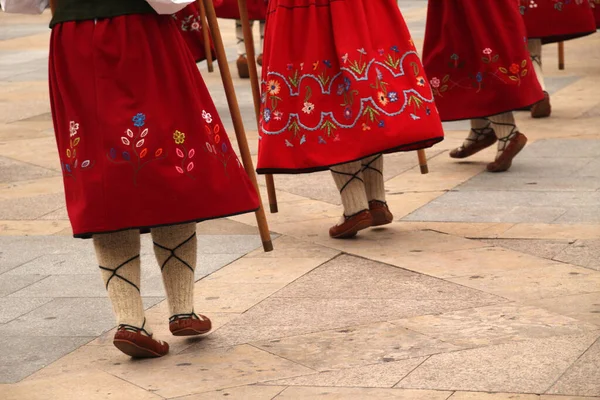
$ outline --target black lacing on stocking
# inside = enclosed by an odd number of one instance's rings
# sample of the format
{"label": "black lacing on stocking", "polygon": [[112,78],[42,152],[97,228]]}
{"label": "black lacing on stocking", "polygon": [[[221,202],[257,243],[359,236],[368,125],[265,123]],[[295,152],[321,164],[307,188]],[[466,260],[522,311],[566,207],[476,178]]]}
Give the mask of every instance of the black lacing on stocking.
{"label": "black lacing on stocking", "polygon": [[140,292],[140,290],[138,286],[126,278],[118,274],[118,270],[126,265],[131,262],[139,258],[139,254],[135,256],[124,262],[118,266],[114,269],[107,268],[99,265],[99,269],[112,272],[111,276],[107,279],[106,284],[106,288],[108,291],[108,287],[111,280],[115,277],[116,277],[126,282],[132,286],[139,292]]}
{"label": "black lacing on stocking", "polygon": [[349,173],[336,171],[332,169],[331,171],[336,174],[345,176],[349,176],[350,178],[342,187],[339,191],[342,193],[352,181],[357,180],[363,183],[364,183],[364,180],[358,175],[362,173],[363,169],[362,168],[357,171],[357,172],[353,173]]}
{"label": "black lacing on stocking", "polygon": [[203,317],[198,315],[192,310],[192,312],[187,314],[178,314],[174,315],[169,318],[169,322],[173,322],[179,319],[183,319],[194,318],[203,321],[204,319]]}
{"label": "black lacing on stocking", "polygon": [[540,56],[538,55],[532,55],[530,56],[533,63],[534,61],[538,66],[542,67],[542,61]]}
{"label": "black lacing on stocking", "polygon": [[366,164],[363,164],[362,172],[364,173],[365,171],[370,170],[374,171],[378,173],[383,176],[383,172],[372,166],[373,163],[381,158],[384,155],[380,154],[379,155],[375,157],[370,161]]}
{"label": "black lacing on stocking", "polygon": [[176,254],[175,252],[186,244],[193,239],[197,235],[194,232],[190,237],[183,242],[179,244],[179,245],[172,249],[161,245],[155,242],[153,242],[155,246],[159,248],[170,252],[169,257],[165,260],[161,266],[161,271],[164,269],[169,261],[174,258],[182,263],[194,273],[194,268]]}
{"label": "black lacing on stocking", "polygon": [[146,318],[144,318],[144,323],[143,321],[142,327],[136,327],[131,325],[125,324],[120,324],[117,329],[122,329],[133,332],[138,333],[138,332],[142,332],[147,336],[152,338],[152,334],[145,330],[144,328],[146,324]]}
{"label": "black lacing on stocking", "polygon": [[[472,142],[473,144],[479,142],[484,137],[494,135],[495,133],[493,128],[491,128],[491,122],[490,120],[486,118],[489,124],[486,127],[482,128],[471,128],[471,132],[473,132],[476,136],[474,139],[469,137],[466,138],[465,141]],[[464,148],[466,147],[464,146],[460,146]]]}
{"label": "black lacing on stocking", "polygon": [[515,124],[494,122],[492,121],[493,124],[500,126],[505,126],[510,127],[512,128],[510,134],[505,137],[497,139],[502,143],[502,144],[500,152],[503,152],[506,148],[509,142],[519,133]]}

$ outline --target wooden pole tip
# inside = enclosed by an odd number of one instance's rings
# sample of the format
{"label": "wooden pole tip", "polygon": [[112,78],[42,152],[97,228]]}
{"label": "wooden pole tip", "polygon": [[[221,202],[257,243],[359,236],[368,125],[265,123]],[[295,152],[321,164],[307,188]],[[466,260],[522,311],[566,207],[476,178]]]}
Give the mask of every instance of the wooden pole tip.
{"label": "wooden pole tip", "polygon": [[270,212],[273,214],[278,213],[278,204],[276,203],[274,204],[270,204]]}
{"label": "wooden pole tip", "polygon": [[270,252],[274,250],[274,248],[271,240],[267,240],[269,241],[263,241],[263,248],[265,252]]}
{"label": "wooden pole tip", "polygon": [[429,172],[428,165],[420,165],[420,168],[421,174],[428,174]]}

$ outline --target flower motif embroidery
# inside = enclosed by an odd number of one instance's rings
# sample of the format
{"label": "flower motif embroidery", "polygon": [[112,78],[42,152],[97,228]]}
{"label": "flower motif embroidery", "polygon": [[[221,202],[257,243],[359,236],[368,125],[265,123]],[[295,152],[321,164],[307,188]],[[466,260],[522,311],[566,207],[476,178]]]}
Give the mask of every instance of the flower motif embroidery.
{"label": "flower motif embroidery", "polygon": [[279,82],[274,80],[270,80],[268,83],[267,91],[268,90],[270,95],[275,95],[279,94],[280,90],[281,87]]}
{"label": "flower motif embroidery", "polygon": [[436,77],[435,77],[431,79],[430,83],[432,87],[437,89],[438,88],[440,87],[440,83],[441,83],[440,79]]}
{"label": "flower motif embroidery", "polygon": [[149,132],[149,128],[142,129],[146,121],[146,117],[144,113],[139,113],[132,118],[133,125],[137,128],[137,133],[130,129],[126,129],[124,136],[121,136],[120,140],[125,149],[119,152],[114,147],[110,149],[107,155],[108,160],[116,164],[129,164],[133,170],[133,183],[137,186],[137,178],[140,171],[149,163],[166,157],[161,147],[154,151],[154,157],[148,157],[148,147],[144,146]]}
{"label": "flower motif embroidery", "polygon": [[418,87],[419,86],[424,87],[426,82],[424,78],[425,77],[419,76],[416,79]]}
{"label": "flower motif embroidery", "polygon": [[315,105],[314,104],[309,102],[305,102],[304,105],[304,107],[302,109],[303,112],[307,114],[311,114],[314,110],[315,109]]}
{"label": "flower motif embroidery", "polygon": [[[230,150],[224,140],[222,143],[220,135],[221,128],[219,124],[216,124],[212,127],[208,124],[204,126],[206,134],[207,140],[205,144],[205,151],[211,155],[219,160],[222,164],[225,170],[225,174],[227,175],[227,169],[229,162],[232,158],[237,159],[236,155],[231,155],[229,151]],[[242,165],[238,161],[238,165]]]}
{"label": "flower motif embroidery", "polygon": [[183,144],[185,140],[185,133],[181,132],[178,130],[176,130],[173,135],[173,138],[176,144]]}
{"label": "flower motif embroidery", "polygon": [[82,169],[88,169],[93,167],[94,163],[88,159],[87,159],[80,163],[77,149],[81,141],[81,137],[78,137],[80,125],[74,121],[70,121],[69,126],[69,148],[65,150],[66,159],[61,159],[61,167],[66,178],[67,177],[75,179],[74,173],[77,168]]}
{"label": "flower motif embroidery", "polygon": [[377,94],[378,103],[379,102],[382,106],[386,106],[389,102],[387,97],[385,93],[381,91]]}
{"label": "flower motif embroidery", "polygon": [[492,52],[493,52],[491,48],[487,48],[483,50],[483,54],[488,55],[492,54]]}
{"label": "flower motif embroidery", "polygon": [[204,110],[202,112],[202,117],[208,125],[212,123],[212,115]]}

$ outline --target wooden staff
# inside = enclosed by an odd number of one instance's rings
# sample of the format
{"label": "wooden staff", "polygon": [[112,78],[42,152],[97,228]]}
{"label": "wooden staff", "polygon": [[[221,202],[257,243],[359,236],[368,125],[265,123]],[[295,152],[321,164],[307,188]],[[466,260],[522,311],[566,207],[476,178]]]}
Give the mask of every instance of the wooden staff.
{"label": "wooden staff", "polygon": [[242,118],[234,88],[230,70],[227,60],[221,34],[219,28],[214,7],[212,0],[203,0],[207,16],[209,28],[210,28],[217,56],[217,60],[231,115],[244,167],[256,190],[259,201],[260,208],[256,213],[256,217],[260,234],[265,252],[273,251],[273,246],[267,221],[262,202],[255,172],[246,137]]}
{"label": "wooden staff", "polygon": [[212,54],[211,39],[210,40],[209,29],[208,24],[206,18],[206,11],[203,3],[201,0],[197,0],[202,27],[203,38],[204,42],[204,46],[206,57],[208,72],[213,72],[214,70]]}
{"label": "wooden staff", "polygon": [[429,172],[428,168],[428,164],[425,151],[421,149],[417,151],[417,152],[419,163],[421,174],[428,174]]}
{"label": "wooden staff", "polygon": [[[253,97],[256,118],[259,132],[260,130],[260,85],[258,77],[258,69],[256,63],[255,51],[252,30],[250,23],[246,0],[238,0],[238,4],[242,25],[247,59],[248,59],[249,72]],[[268,174],[265,176],[270,209],[271,213],[278,213],[278,208],[277,197],[275,189],[275,185],[273,175]]]}
{"label": "wooden staff", "polygon": [[565,68],[565,61],[564,42],[562,41],[560,42],[558,42],[558,64],[559,70],[564,70]]}

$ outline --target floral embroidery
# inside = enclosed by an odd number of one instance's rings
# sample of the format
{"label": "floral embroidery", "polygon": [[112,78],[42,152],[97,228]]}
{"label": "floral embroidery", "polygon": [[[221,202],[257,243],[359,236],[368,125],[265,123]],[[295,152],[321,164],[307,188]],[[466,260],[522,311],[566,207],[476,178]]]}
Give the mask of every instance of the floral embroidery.
{"label": "floral embroidery", "polygon": [[116,164],[129,164],[133,170],[133,183],[137,186],[137,176],[141,169],[149,163],[166,157],[161,147],[154,151],[154,157],[148,157],[148,147],[145,145],[147,136],[149,133],[149,128],[142,129],[146,122],[146,116],[142,113],[138,113],[132,119],[133,124],[137,129],[136,133],[130,129],[126,129],[124,135],[120,138],[122,150],[118,150],[114,147],[107,153],[108,160]]}
{"label": "floral embroidery", "polygon": [[180,145],[176,147],[176,154],[181,160],[180,165],[175,166],[176,171],[180,174],[182,174],[192,179],[196,178],[189,173],[194,169],[195,165],[193,161],[191,161],[195,154],[195,149],[191,149],[188,151],[185,145],[185,133],[176,130],[173,135],[174,142],[178,145]]}
{"label": "floral embroidery", "polygon": [[95,163],[87,159],[79,163],[79,158],[77,149],[82,137],[78,136],[80,127],[79,123],[70,120],[69,127],[69,146],[65,151],[66,157],[61,159],[61,168],[65,177],[67,177],[75,179],[75,170],[79,168],[82,170],[92,168]]}
{"label": "floral embroidery", "polygon": [[[221,128],[219,124],[215,124],[215,125],[211,127],[211,123],[207,123],[204,127],[208,141],[205,144],[205,151],[212,156],[216,158],[222,163],[225,170],[225,174],[227,175],[227,168],[232,156],[229,150],[230,150],[225,141],[222,141],[220,136]],[[242,165],[238,161],[238,165]],[[238,157],[233,157],[236,159]]]}
{"label": "floral embroidery", "polygon": [[[180,30],[185,32],[190,31],[199,31],[202,29],[200,15],[197,13],[193,13],[182,18],[180,25],[179,23]],[[171,16],[176,20],[178,20],[177,13]]]}
{"label": "floral embroidery", "polygon": [[[484,67],[476,73],[471,73],[457,80],[453,78],[454,73],[450,72],[441,79],[438,77],[432,77],[430,82],[433,92],[436,97],[443,97],[444,93],[456,88],[469,89],[475,89],[478,94],[484,88],[486,79],[497,79],[506,84],[515,84],[520,85],[522,80],[530,71],[526,68],[528,64],[527,59],[504,66],[500,62],[500,54],[494,54],[494,50],[490,48],[484,48],[482,54],[481,60]],[[461,60],[459,55],[453,53],[450,57],[448,67],[453,70],[460,70],[465,68],[465,62]]]}
{"label": "floral embroidery", "polygon": [[[579,6],[584,4],[585,0],[550,0],[553,4],[553,8],[558,11],[562,12],[566,6],[573,4]],[[522,15],[526,14],[528,10],[534,10],[539,7],[538,2],[541,0],[520,0],[520,4],[519,9]],[[594,1],[598,4],[598,0],[589,0],[590,3]]]}
{"label": "floral embroidery", "polygon": [[[397,46],[375,49],[372,56],[363,48],[343,54],[334,66],[335,60],[317,60],[308,64],[310,71],[304,72],[304,63],[288,63],[281,72],[267,71],[262,92],[261,134],[274,135],[289,133],[291,137],[284,139],[283,144],[290,148],[309,142],[323,144],[343,141],[343,130],[360,126],[366,133],[375,128],[384,128],[388,125],[384,118],[396,117],[405,112],[415,121],[431,114],[431,109],[424,106],[434,100],[416,51],[410,50],[402,54]],[[402,82],[402,90],[395,89],[396,82]],[[336,108],[335,96],[339,98],[339,108]],[[322,110],[322,105],[332,108]],[[281,107],[285,100],[287,107]],[[293,109],[288,102],[294,103]],[[405,71],[408,66],[413,67]]]}

